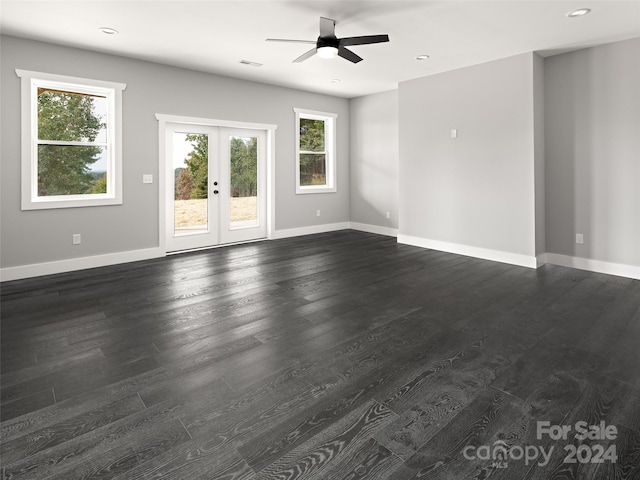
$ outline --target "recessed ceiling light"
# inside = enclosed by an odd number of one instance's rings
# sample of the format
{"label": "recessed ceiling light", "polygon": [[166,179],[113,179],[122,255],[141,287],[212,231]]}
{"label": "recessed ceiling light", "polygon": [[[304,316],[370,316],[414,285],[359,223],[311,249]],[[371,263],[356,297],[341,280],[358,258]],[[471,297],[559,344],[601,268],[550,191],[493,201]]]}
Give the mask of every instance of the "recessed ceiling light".
{"label": "recessed ceiling light", "polygon": [[566,14],[566,16],[571,18],[583,16],[589,13],[591,10],[587,8],[582,8],[570,12]]}
{"label": "recessed ceiling light", "polygon": [[429,55],[423,54],[416,56],[416,60],[426,60],[430,58]]}
{"label": "recessed ceiling light", "polygon": [[251,61],[247,60],[240,60],[240,63],[243,64],[255,67],[260,67],[264,65],[261,63]]}
{"label": "recessed ceiling light", "polygon": [[332,79],[331,82],[332,83],[336,84],[341,82],[341,80],[336,78],[334,79]]}
{"label": "recessed ceiling light", "polygon": [[100,27],[99,30],[104,33],[108,35],[112,35],[120,33],[117,30],[110,27]]}

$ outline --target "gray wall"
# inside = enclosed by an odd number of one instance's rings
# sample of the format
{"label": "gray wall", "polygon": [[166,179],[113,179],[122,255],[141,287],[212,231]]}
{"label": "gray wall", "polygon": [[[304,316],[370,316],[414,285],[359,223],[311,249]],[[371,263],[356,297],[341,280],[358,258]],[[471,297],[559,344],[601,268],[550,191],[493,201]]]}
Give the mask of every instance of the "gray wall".
{"label": "gray wall", "polygon": [[[1,41],[1,156],[0,163],[1,267],[7,267],[148,248],[158,246],[158,185],[142,185],[142,173],[158,174],[157,113],[276,124],[276,230],[350,221],[396,229],[403,235],[530,256],[546,252],[630,265],[640,264],[640,38],[542,59],[533,53],[401,83],[399,90],[348,100],[206,74],[118,57],[2,36]],[[20,212],[20,83],[15,68],[123,82],[128,85],[124,93],[124,202],[123,206]],[[338,194],[295,195],[294,178],[294,107],[338,113]],[[71,233],[83,233],[83,245],[71,246]],[[575,245],[575,233],[585,234],[585,245]],[[450,129],[458,128],[458,139],[450,139]]]}
{"label": "gray wall", "polygon": [[544,114],[544,59],[535,53],[533,59],[533,94],[534,116],[534,158],[535,204],[535,252],[537,256],[546,253],[546,223],[545,190],[546,186],[545,169],[545,146],[544,127],[545,123]]}
{"label": "gray wall", "polygon": [[[546,212],[546,247],[548,252],[628,265],[640,265],[640,39],[633,39],[547,58],[545,64]],[[575,244],[575,233],[584,233],[584,245]]]}
{"label": "gray wall", "polygon": [[[398,229],[398,173],[399,163],[398,110],[398,91],[394,90],[357,98],[351,100],[350,111],[350,138],[351,154],[350,159],[351,221],[364,224],[394,229]],[[386,218],[386,212],[390,212],[390,219]]]}
{"label": "gray wall", "polygon": [[[533,257],[535,253],[534,137],[534,98],[533,80],[534,54],[530,53],[401,83],[399,89],[400,156],[400,213],[399,234],[407,236]],[[450,130],[458,129],[458,138],[450,138]]]}
{"label": "gray wall", "polygon": [[[1,151],[1,267],[8,267],[156,247],[158,243],[158,123],[153,114],[159,113],[273,124],[277,124],[275,169],[276,183],[276,230],[349,221],[349,100],[212,75],[114,56],[4,36],[1,40],[1,122],[2,126]],[[20,208],[20,84],[15,68],[127,83],[123,96],[123,124],[124,204],[119,206],[32,211],[22,212]],[[338,193],[295,196],[294,140],[294,107],[338,113],[337,137]],[[157,182],[152,185],[142,185],[142,173],[152,173]],[[82,233],[82,245],[72,246],[72,233]],[[316,209],[321,209],[322,217],[316,217]]]}

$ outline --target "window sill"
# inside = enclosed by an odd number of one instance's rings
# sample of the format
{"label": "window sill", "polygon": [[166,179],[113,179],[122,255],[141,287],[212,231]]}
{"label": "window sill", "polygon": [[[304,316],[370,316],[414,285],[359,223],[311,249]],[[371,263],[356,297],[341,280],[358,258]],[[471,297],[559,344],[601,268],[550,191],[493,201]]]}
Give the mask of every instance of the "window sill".
{"label": "window sill", "polygon": [[328,193],[336,193],[337,189],[334,187],[296,187],[296,194],[307,194]]}
{"label": "window sill", "polygon": [[78,198],[78,195],[73,198],[67,198],[74,196],[69,196],[66,198],[56,197],[33,200],[27,199],[23,199],[21,207],[22,211],[29,210],[35,210],[84,207],[94,207],[114,205],[120,205],[123,203],[121,198],[109,196],[109,197],[102,196],[99,198]]}

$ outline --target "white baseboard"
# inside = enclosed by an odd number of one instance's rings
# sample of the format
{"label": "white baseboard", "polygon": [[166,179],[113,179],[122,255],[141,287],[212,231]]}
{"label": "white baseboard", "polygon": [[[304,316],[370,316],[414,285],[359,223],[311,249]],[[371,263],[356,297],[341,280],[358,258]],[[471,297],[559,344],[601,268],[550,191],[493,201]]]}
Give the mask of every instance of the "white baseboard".
{"label": "white baseboard", "polygon": [[[628,265],[551,253],[545,253],[535,257],[445,242],[398,234],[396,229],[352,222],[337,223],[275,231],[271,238],[275,239],[322,233],[347,229],[353,229],[377,234],[397,237],[399,243],[510,264],[532,268],[540,267],[546,263],[635,279],[640,279],[640,266]],[[167,254],[157,246],[156,248],[145,249],[49,262],[0,269],[0,282],[9,281],[99,267],[163,257]]]}
{"label": "white baseboard", "polygon": [[323,233],[347,229],[349,228],[349,222],[340,222],[342,223],[326,224],[313,226],[279,230],[274,230],[270,238],[271,239],[279,239],[314,234]]}
{"label": "white baseboard", "polygon": [[436,250],[478,258],[510,264],[531,268],[537,268],[537,264],[536,257],[513,253],[459,244],[452,243],[399,234],[398,237],[398,243]]}
{"label": "white baseboard", "polygon": [[163,257],[166,253],[159,248],[151,248],[145,249],[85,257],[35,264],[13,267],[9,267],[0,269],[0,281],[9,281],[54,274],[118,264]]}
{"label": "white baseboard", "polygon": [[304,227],[291,229],[277,230],[272,234],[271,239],[278,239],[329,232],[347,229],[352,229],[370,233],[396,237],[398,234],[397,229],[355,222],[339,222],[341,223],[327,224],[308,227]]}
{"label": "white baseboard", "polygon": [[[5,268],[0,268],[0,281],[2,282],[42,276],[99,267],[119,264],[162,257],[166,256],[166,252],[159,247],[154,248],[77,258]],[[337,223],[275,231],[271,238],[274,239],[291,237],[349,229],[349,222]]]}
{"label": "white baseboard", "polygon": [[398,237],[398,230],[392,228],[360,223],[356,222],[349,222],[349,228],[360,231],[394,237]]}
{"label": "white baseboard", "polygon": [[640,279],[640,266],[636,266],[602,261],[597,260],[552,253],[545,253],[542,256],[545,263],[574,268],[600,273],[636,279]]}

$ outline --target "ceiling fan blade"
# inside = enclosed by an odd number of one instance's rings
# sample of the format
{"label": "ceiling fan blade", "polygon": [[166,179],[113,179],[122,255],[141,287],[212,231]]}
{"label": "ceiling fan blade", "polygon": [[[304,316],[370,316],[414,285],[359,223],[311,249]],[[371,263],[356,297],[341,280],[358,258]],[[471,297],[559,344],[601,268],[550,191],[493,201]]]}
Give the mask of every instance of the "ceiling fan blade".
{"label": "ceiling fan blade", "polygon": [[316,54],[316,48],[313,48],[299,57],[294,60],[293,63],[299,63],[304,61]]}
{"label": "ceiling fan blade", "polygon": [[341,46],[340,46],[338,50],[338,55],[343,58],[347,59],[353,63],[357,63],[363,60],[363,59],[353,52]]}
{"label": "ceiling fan blade", "polygon": [[385,34],[386,35],[373,35],[365,36],[349,37],[343,38],[339,40],[340,46],[349,46],[369,44],[389,42],[389,36]]}
{"label": "ceiling fan blade", "polygon": [[266,41],[277,42],[298,43],[312,44],[316,44],[316,41],[310,40],[305,40],[285,39],[279,39],[267,38]]}
{"label": "ceiling fan blade", "polygon": [[329,19],[324,17],[320,17],[320,37],[335,37],[335,20]]}

